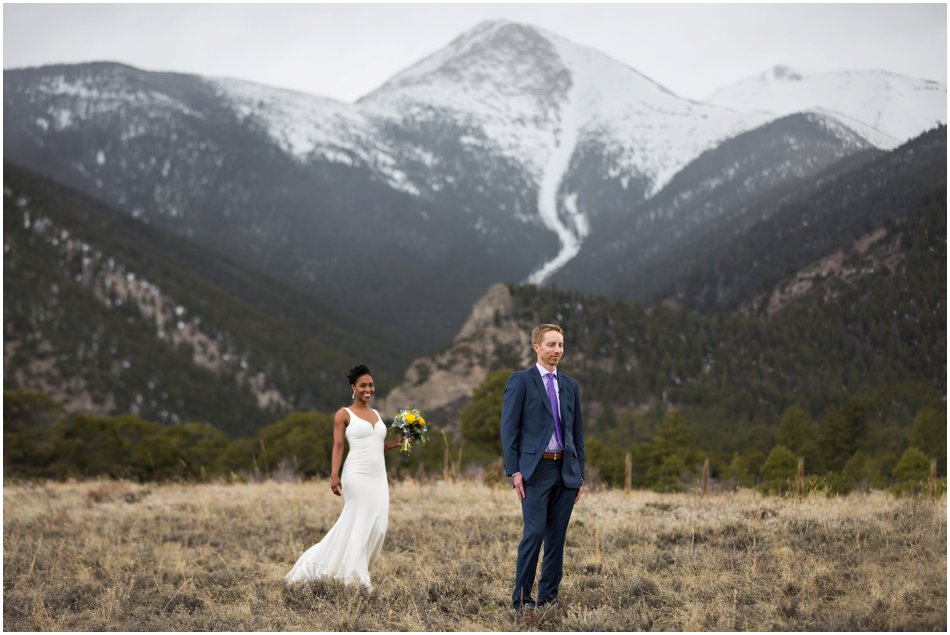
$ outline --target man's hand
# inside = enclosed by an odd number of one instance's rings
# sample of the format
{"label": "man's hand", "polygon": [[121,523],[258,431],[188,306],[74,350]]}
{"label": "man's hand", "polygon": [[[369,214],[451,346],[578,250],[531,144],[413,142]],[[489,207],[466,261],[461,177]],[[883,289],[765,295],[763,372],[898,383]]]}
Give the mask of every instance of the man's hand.
{"label": "man's hand", "polygon": [[575,500],[575,504],[581,499],[583,490],[583,482],[578,489],[578,491]]}
{"label": "man's hand", "polygon": [[513,486],[515,490],[519,497],[519,501],[524,500],[525,496],[524,486],[522,474],[519,472],[513,475]]}

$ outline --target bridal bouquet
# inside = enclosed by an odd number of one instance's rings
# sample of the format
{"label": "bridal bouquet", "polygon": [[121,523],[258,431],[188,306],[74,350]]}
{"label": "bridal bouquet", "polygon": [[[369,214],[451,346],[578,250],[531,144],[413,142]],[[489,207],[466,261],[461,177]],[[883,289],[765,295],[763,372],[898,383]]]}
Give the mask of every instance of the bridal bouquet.
{"label": "bridal bouquet", "polygon": [[421,412],[416,409],[403,409],[396,414],[393,422],[391,428],[398,430],[402,438],[402,444],[400,448],[400,452],[405,455],[411,454],[411,441],[418,441],[423,444],[427,443],[428,439],[428,426]]}

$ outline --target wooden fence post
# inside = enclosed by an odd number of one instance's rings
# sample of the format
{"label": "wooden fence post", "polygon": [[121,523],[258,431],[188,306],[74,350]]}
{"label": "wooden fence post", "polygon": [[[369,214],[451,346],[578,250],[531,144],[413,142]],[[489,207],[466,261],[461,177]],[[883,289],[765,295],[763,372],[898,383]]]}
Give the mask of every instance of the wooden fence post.
{"label": "wooden fence post", "polygon": [[442,431],[444,452],[443,457],[443,481],[449,481],[451,470],[449,443],[448,437],[444,430]]}
{"label": "wooden fence post", "polygon": [[709,459],[707,456],[704,460],[703,469],[703,475],[702,494],[704,497],[707,493],[709,476],[710,467],[709,469]]}
{"label": "wooden fence post", "polygon": [[631,490],[632,480],[632,455],[629,451],[625,456],[625,469],[624,492],[628,494]]}
{"label": "wooden fence post", "polygon": [[[262,458],[266,458],[266,449],[263,438],[259,439],[259,446],[260,444]],[[269,475],[270,471],[270,467],[265,459],[263,467],[263,470],[266,475]]]}
{"label": "wooden fence post", "polygon": [[798,457],[797,478],[797,486],[798,496],[799,500],[802,500],[804,495],[804,457]]}

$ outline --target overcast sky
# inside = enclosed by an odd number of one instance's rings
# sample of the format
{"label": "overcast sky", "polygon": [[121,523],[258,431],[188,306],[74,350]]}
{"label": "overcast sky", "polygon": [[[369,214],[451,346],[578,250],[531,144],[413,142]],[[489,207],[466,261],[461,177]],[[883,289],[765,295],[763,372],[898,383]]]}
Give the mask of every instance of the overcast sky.
{"label": "overcast sky", "polygon": [[432,4],[296,4],[286,5],[222,4],[145,4],[55,5],[9,4],[3,6],[3,68],[12,68],[53,63],[104,60],[123,62],[147,70],[165,70],[244,79],[353,102],[391,77],[483,20],[504,18],[545,28],[575,42],[596,48],[646,75],[684,98],[703,99],[713,91],[782,63],[804,71],[881,69],[947,83],[947,17],[945,4],[733,4]]}

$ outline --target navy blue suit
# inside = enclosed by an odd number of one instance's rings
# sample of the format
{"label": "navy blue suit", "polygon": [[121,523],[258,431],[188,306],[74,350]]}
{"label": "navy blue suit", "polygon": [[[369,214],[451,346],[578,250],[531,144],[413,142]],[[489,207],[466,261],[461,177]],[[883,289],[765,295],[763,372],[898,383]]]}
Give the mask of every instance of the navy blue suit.
{"label": "navy blue suit", "polygon": [[579,388],[575,380],[558,371],[560,416],[563,432],[564,460],[544,460],[542,456],[554,432],[554,418],[546,388],[536,365],[510,375],[504,394],[501,424],[501,436],[507,476],[520,472],[524,481],[525,497],[522,501],[524,532],[519,546],[515,585],[512,597],[513,604],[518,607],[535,603],[531,595],[542,543],[545,551],[538,588],[538,604],[555,600],[562,575],[564,542],[575,499],[583,481],[585,461]]}

